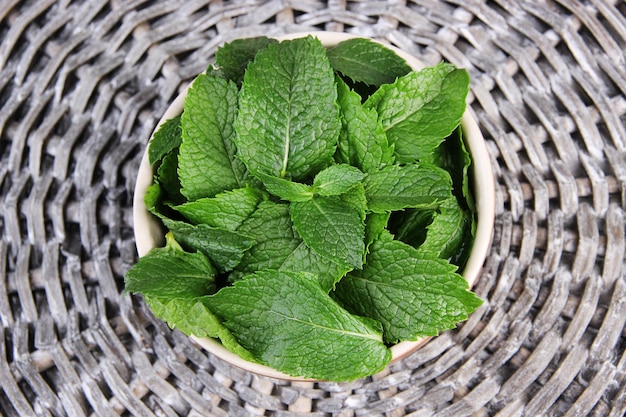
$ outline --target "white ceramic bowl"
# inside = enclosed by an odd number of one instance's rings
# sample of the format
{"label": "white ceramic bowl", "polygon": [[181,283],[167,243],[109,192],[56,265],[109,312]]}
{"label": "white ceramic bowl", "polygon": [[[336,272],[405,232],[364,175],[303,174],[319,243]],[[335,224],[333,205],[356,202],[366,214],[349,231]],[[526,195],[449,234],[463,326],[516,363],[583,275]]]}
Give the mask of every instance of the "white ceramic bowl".
{"label": "white ceramic bowl", "polygon": [[[466,111],[461,121],[467,148],[472,155],[471,177],[477,216],[477,229],[471,253],[462,273],[471,288],[479,276],[484,262],[490,248],[495,214],[495,184],[489,155],[481,132],[472,116]],[[138,255],[143,256],[153,248],[162,245],[164,241],[163,230],[159,222],[147,210],[144,203],[144,197],[147,187],[153,182],[153,174],[146,149],[139,168],[134,195],[133,206],[134,229]],[[290,380],[305,380],[287,375],[270,367],[247,361],[225,349],[218,340],[191,336],[199,345],[219,358],[250,372],[274,378]],[[312,35],[318,38],[324,46],[331,47],[342,41],[359,36],[344,33],[324,32],[306,32],[277,37],[279,41]],[[392,363],[405,357],[426,343],[430,338],[425,338],[412,342],[401,342],[391,347],[392,355]],[[173,102],[159,121],[155,131],[166,121],[182,113],[184,100],[187,94],[186,88]],[[393,46],[385,45],[404,59],[414,69],[418,70],[426,66],[415,57]]]}

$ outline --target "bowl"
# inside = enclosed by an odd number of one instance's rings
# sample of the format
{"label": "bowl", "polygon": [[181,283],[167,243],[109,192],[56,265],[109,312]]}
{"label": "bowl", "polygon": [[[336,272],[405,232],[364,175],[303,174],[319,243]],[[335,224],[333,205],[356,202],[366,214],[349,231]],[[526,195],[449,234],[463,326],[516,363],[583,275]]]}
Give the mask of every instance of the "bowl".
{"label": "bowl", "polygon": [[[489,154],[482,134],[470,111],[466,110],[461,121],[466,146],[472,157],[472,163],[469,174],[475,203],[477,217],[475,238],[470,255],[462,271],[462,275],[467,281],[471,289],[480,275],[485,260],[490,250],[495,214],[495,183]],[[143,256],[153,248],[163,245],[164,239],[163,228],[157,219],[148,212],[144,203],[144,196],[153,179],[153,171],[148,159],[147,147],[138,170],[133,202],[133,211],[134,231],[138,255]],[[315,380],[290,376],[267,366],[245,360],[224,348],[220,342],[214,339],[189,336],[201,347],[223,360],[244,370],[269,377],[294,381]],[[311,35],[318,38],[326,48],[331,47],[342,41],[361,36],[344,33],[326,32],[304,32],[275,37],[279,41]],[[428,342],[429,338],[423,338],[416,341],[404,341],[391,346],[392,359],[390,363],[396,362],[409,355]],[[155,133],[164,122],[182,113],[184,101],[189,87],[187,87],[172,103],[163,115],[155,128]],[[426,66],[417,58],[393,46],[384,44],[405,60],[415,71]]]}

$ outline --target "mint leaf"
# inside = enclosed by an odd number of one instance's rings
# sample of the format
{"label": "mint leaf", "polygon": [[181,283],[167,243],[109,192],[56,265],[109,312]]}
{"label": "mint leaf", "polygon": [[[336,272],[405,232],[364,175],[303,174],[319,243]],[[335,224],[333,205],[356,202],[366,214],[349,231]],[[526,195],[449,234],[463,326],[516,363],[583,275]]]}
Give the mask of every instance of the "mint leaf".
{"label": "mint leaf", "polygon": [[277,40],[268,38],[264,36],[249,38],[237,39],[218,48],[216,54],[216,62],[217,70],[221,72],[225,78],[233,81],[239,86],[241,86],[247,65],[251,62],[259,51],[267,47],[269,44],[278,42]]}
{"label": "mint leaf", "polygon": [[340,195],[347,192],[358,184],[363,180],[364,175],[359,169],[346,164],[335,164],[319,172],[315,177],[313,183],[313,192],[322,196]]}
{"label": "mint leaf", "polygon": [[365,108],[361,103],[361,97],[347,86],[339,77],[337,80],[338,100],[342,117],[342,126],[338,140],[338,149],[337,156],[339,161],[359,168],[364,172],[375,171],[394,162],[394,147],[389,145],[381,124],[378,120],[378,115],[374,109]]}
{"label": "mint leaf", "polygon": [[241,262],[231,276],[231,280],[235,280],[246,274],[265,269],[278,269],[284,261],[302,242],[295,232],[289,214],[289,205],[270,201],[263,201],[258,206],[256,211],[247,219],[243,223],[237,231],[254,239],[255,243],[248,251],[244,253]]}
{"label": "mint leaf", "polygon": [[450,198],[440,204],[432,222],[426,228],[426,237],[424,241],[417,250],[422,253],[432,253],[436,256],[446,259],[453,257],[457,252],[464,240],[470,224],[470,219],[468,213],[461,209],[456,198]]}
{"label": "mint leaf", "polygon": [[384,330],[383,335],[386,343],[396,343],[402,340],[414,340],[426,336],[435,336],[441,331],[453,328],[457,323],[466,319],[471,312],[481,305],[482,301],[469,291],[467,281],[461,276],[455,273],[456,267],[441,259],[426,257],[410,246],[396,240],[379,240],[371,245],[366,264],[362,271],[353,271],[338,283],[334,296],[342,305],[354,314],[370,317],[381,322]]}
{"label": "mint leaf", "polygon": [[435,66],[426,68],[417,72],[412,72],[398,79],[392,84],[383,85],[366,101],[365,105],[376,110],[390,143],[394,144],[397,161],[401,163],[415,162],[429,157],[444,139],[454,131],[459,124],[466,107],[465,101],[469,88],[469,76],[466,70],[456,68],[450,64],[441,63]]}
{"label": "mint leaf", "polygon": [[181,121],[182,131],[182,143],[180,147],[178,172],[182,188],[181,193],[191,201],[206,197],[212,197],[216,194],[225,190],[239,188],[244,184],[245,168],[241,162],[235,158],[236,149],[234,141],[235,134],[233,125],[237,108],[237,88],[235,84],[218,77],[201,74],[196,79],[189,90],[185,102]]}
{"label": "mint leaf", "polygon": [[[439,146],[434,155],[434,162],[450,172],[453,185],[453,194],[456,198],[460,208],[464,211],[463,236],[458,236],[459,243],[456,249],[456,253],[451,254],[451,248],[445,251],[443,257],[449,257],[452,262],[460,267],[464,266],[470,253],[476,229],[476,224],[474,216],[475,210],[475,204],[473,195],[470,189],[469,178],[469,170],[472,163],[471,157],[465,145],[462,127],[460,126]],[[456,233],[461,233],[458,229]]]}
{"label": "mint leaf", "polygon": [[440,168],[425,164],[411,164],[403,166],[395,165],[386,167],[376,172],[369,173],[364,182],[365,190],[368,202],[368,208],[374,212],[382,212],[400,210],[405,208],[416,207],[424,208],[433,207],[438,202],[451,197],[451,180],[448,172]]}
{"label": "mint leaf", "polygon": [[178,160],[178,150],[174,150],[164,156],[156,171],[155,181],[160,184],[164,193],[163,199],[167,201],[176,202],[181,202],[185,200],[181,193],[181,185],[177,174]]}
{"label": "mint leaf", "polygon": [[355,82],[363,82],[370,85],[380,86],[380,85],[394,82],[396,78],[407,74],[412,70],[405,60],[400,57],[394,52],[382,45],[371,40],[363,38],[355,38],[338,43],[337,45],[327,50],[327,54],[333,68],[337,71],[350,78]]}
{"label": "mint leaf", "polygon": [[264,269],[277,269],[289,271],[307,271],[318,275],[321,287],[327,292],[334,288],[335,283],[350,269],[344,265],[337,264],[319,255],[304,243],[294,230],[289,213],[289,205],[265,201],[259,204],[257,211],[244,222],[238,231],[252,237],[256,243],[250,250],[245,253],[241,263],[231,275],[231,280],[235,281],[245,275]]}
{"label": "mint leaf", "polygon": [[148,147],[148,157],[154,171],[154,181],[161,186],[163,193],[162,199],[169,201],[181,201],[183,197],[180,192],[180,182],[177,175],[178,159],[178,150],[182,140],[181,121],[181,117],[177,116],[164,122],[155,133]]}
{"label": "mint leaf", "polygon": [[287,201],[305,201],[311,199],[313,196],[313,191],[310,186],[275,176],[263,174],[257,174],[258,177],[263,183],[269,193]]}
{"label": "mint leaf", "polygon": [[155,182],[147,187],[144,197],[144,203],[148,211],[159,219],[163,220],[171,218],[176,214],[167,204],[164,200],[167,196],[163,191],[161,185],[157,182]]}
{"label": "mint leaf", "polygon": [[361,215],[361,221],[365,221],[367,208],[367,201],[363,184],[359,183],[348,191],[338,196],[339,200]]}
{"label": "mint leaf", "polygon": [[365,236],[365,240],[366,250],[375,241],[379,239],[380,237],[387,229],[391,214],[390,212],[381,213],[377,213],[369,213],[366,218]]}
{"label": "mint leaf", "polygon": [[195,201],[184,203],[173,208],[194,224],[205,224],[210,226],[234,231],[256,210],[257,205],[264,199],[262,191],[251,187],[244,187],[220,193],[211,198],[202,198]]}
{"label": "mint leaf", "polygon": [[364,249],[364,208],[359,210],[344,201],[340,197],[332,196],[327,197],[317,196],[310,200],[303,202],[294,202],[290,204],[290,213],[294,227],[303,241],[316,252],[336,263],[356,268],[361,268],[363,261]]}
{"label": "mint leaf", "polygon": [[154,248],[139,260],[125,275],[125,288],[127,292],[140,293],[146,295],[185,298],[195,297],[215,292],[215,280],[216,270],[205,256],[199,253],[190,253],[175,249],[170,246],[161,248]]}
{"label": "mint leaf", "polygon": [[254,241],[251,237],[241,233],[233,231],[209,226],[204,224],[192,225],[182,222],[168,219],[164,219],[165,226],[171,231],[178,242],[194,250],[201,252],[209,258],[221,274],[230,271],[240,263],[245,251],[253,247]]}
{"label": "mint leaf", "polygon": [[467,208],[473,212],[474,208],[473,196],[470,191],[469,178],[469,169],[471,165],[471,157],[465,146],[462,129],[459,126],[437,149],[433,156],[433,163],[445,169],[450,172],[453,183],[453,192],[457,198],[462,204],[463,208]]}
{"label": "mint leaf", "polygon": [[302,241],[296,248],[292,250],[279,266],[279,270],[296,272],[305,271],[317,275],[320,286],[324,292],[328,293],[335,288],[335,284],[352,268],[342,263],[336,263],[318,254],[311,248]]}
{"label": "mint leaf", "polygon": [[239,112],[236,122],[238,155],[253,174],[262,173],[279,177],[302,181],[330,163],[335,150],[340,124],[337,106],[334,76],[322,45],[316,38],[308,37],[271,45],[259,52],[246,71],[239,101]]}
{"label": "mint leaf", "polygon": [[157,297],[150,296],[144,297],[146,302],[156,317],[164,321],[173,329],[177,328],[186,335],[192,335],[199,337],[219,338],[226,349],[237,354],[242,358],[254,362],[255,360],[251,354],[238,343],[232,334],[210,310],[206,305],[207,297],[187,298],[183,298]]}
{"label": "mint leaf", "polygon": [[155,133],[148,147],[148,155],[150,164],[154,165],[162,159],[166,155],[180,146],[182,139],[182,133],[180,125],[181,121],[181,116],[177,116],[164,122]]}
{"label": "mint leaf", "polygon": [[161,200],[161,186],[157,183],[153,183],[148,186],[145,193],[144,198],[144,203],[148,211],[154,215],[160,218],[162,217],[162,211],[159,207]]}
{"label": "mint leaf", "polygon": [[295,376],[340,381],[351,380],[373,374],[383,369],[390,360],[390,352],[382,342],[379,324],[350,314],[336,304],[320,287],[316,277],[312,274],[280,271],[261,271],[237,282],[231,287],[224,288],[210,298],[210,307],[215,313],[224,318],[224,323],[233,333],[241,345],[251,352],[259,361],[288,374]]}

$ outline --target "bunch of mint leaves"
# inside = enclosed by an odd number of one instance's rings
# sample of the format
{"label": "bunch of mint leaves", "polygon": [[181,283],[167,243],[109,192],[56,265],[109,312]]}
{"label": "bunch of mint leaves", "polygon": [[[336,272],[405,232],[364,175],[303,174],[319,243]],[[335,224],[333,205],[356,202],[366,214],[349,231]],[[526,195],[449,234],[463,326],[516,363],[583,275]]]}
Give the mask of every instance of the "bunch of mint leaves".
{"label": "bunch of mint leaves", "polygon": [[146,206],[166,227],[166,243],[140,258],[124,277],[127,292],[141,293],[155,315],[186,334],[219,339],[224,347],[250,361],[261,363],[293,376],[345,382],[384,370],[391,358],[390,346],[401,341],[413,341],[454,327],[481,304],[458,271],[471,247],[474,228],[474,210],[467,178],[470,157],[463,144],[460,123],[469,86],[469,73],[445,62],[416,72],[391,50],[365,38],[350,39],[326,50],[318,39],[310,36],[281,42],[263,37],[237,40],[218,49],[215,64],[194,80],[186,98],[182,114],[165,122],[154,135],[148,150],[155,177],[145,196]]}

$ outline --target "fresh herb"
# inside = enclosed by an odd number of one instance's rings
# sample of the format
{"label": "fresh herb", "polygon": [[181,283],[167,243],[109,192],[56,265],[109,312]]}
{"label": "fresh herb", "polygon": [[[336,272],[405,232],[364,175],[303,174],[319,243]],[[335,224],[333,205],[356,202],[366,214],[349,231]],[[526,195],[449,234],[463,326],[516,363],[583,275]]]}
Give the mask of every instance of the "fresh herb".
{"label": "fresh herb", "polygon": [[469,76],[466,70],[455,68],[452,64],[441,63],[432,67],[428,67],[399,78],[392,84],[385,84],[367,99],[365,106],[376,110],[380,121],[390,144],[395,145],[396,161],[401,163],[422,162],[430,160],[436,148],[456,129],[465,110],[465,101],[456,100],[467,95],[469,86]]}
{"label": "fresh herb", "polygon": [[460,276],[454,273],[456,267],[446,261],[427,252],[421,252],[389,235],[374,242],[371,246],[367,264],[360,270],[354,270],[338,283],[334,296],[345,307],[356,314],[373,318],[382,323],[385,342],[392,344],[402,340],[415,340],[419,337],[437,335],[440,330],[454,327],[456,323],[467,318],[467,313],[482,304],[472,293],[467,291],[467,282]]}
{"label": "fresh herb", "polygon": [[332,300],[321,288],[315,275],[305,272],[265,270],[248,276],[210,297],[209,308],[225,319],[224,323],[236,337],[260,362],[267,363],[289,374],[332,380],[345,380],[383,370],[390,358],[390,352],[383,342],[380,323],[351,314]]}
{"label": "fresh herb", "polygon": [[216,64],[197,77],[189,91],[182,115],[166,122],[155,134],[148,150],[155,178],[144,199],[147,207],[168,229],[165,247],[153,249],[126,273],[126,291],[142,294],[157,317],[188,334],[219,339],[226,348],[248,360],[258,362],[294,376],[341,381],[372,375],[385,367],[391,358],[390,344],[432,335],[454,327],[481,304],[458,271],[473,237],[474,206],[466,178],[471,160],[463,145],[460,124],[469,83],[467,72],[444,63],[415,72],[392,51],[366,39],[353,39],[326,50],[316,38],[310,37],[280,42],[261,37],[234,41],[217,50]]}
{"label": "fresh herb", "polygon": [[359,38],[353,38],[328,49],[327,54],[329,60],[333,68],[339,73],[356,83],[360,82],[377,87],[383,84],[392,83],[398,78],[412,71],[404,60],[399,58],[393,51],[386,47],[369,39]]}
{"label": "fresh herb", "polygon": [[181,193],[190,201],[213,196],[223,191],[241,187],[245,184],[246,168],[236,156],[234,120],[237,112],[238,90],[234,83],[218,77],[201,74],[196,79],[190,89],[184,103],[184,110],[181,117],[182,139],[178,159],[178,174],[182,188]]}
{"label": "fresh herb", "polygon": [[238,114],[234,124],[237,134],[233,139],[237,147],[237,155],[253,174],[265,174],[299,181],[306,180],[320,170],[330,165],[336,148],[337,136],[341,125],[339,112],[336,102],[337,93],[334,75],[322,44],[311,37],[276,44],[271,44],[257,54],[254,60],[247,68],[239,96]]}

